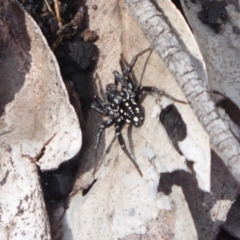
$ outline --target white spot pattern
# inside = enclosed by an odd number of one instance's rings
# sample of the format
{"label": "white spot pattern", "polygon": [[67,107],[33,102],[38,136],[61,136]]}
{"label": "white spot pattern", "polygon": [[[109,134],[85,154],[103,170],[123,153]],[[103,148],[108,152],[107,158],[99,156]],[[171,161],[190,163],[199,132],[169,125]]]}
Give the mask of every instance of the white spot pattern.
{"label": "white spot pattern", "polygon": [[133,119],[136,123],[137,122],[139,121],[138,117],[134,117]]}

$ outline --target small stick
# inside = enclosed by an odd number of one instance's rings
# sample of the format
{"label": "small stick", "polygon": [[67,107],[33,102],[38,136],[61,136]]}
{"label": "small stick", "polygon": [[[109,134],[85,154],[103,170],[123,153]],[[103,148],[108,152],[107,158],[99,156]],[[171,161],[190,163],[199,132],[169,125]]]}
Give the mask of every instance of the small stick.
{"label": "small stick", "polygon": [[60,22],[61,20],[60,13],[59,9],[58,0],[54,0],[54,7],[56,15],[57,20]]}
{"label": "small stick", "polygon": [[48,11],[54,15],[55,15],[48,2],[48,0],[44,0],[45,3],[48,9]]}

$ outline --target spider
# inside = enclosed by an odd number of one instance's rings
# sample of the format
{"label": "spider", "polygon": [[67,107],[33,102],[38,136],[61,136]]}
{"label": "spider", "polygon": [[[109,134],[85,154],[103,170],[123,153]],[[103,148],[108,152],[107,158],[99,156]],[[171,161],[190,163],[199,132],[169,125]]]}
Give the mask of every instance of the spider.
{"label": "spider", "polygon": [[[173,101],[186,104],[186,102],[178,100],[165,92],[154,87],[150,86],[137,86],[133,80],[133,76],[132,71],[135,64],[139,56],[148,51],[153,49],[146,49],[138,54],[134,57],[129,65],[125,62],[123,55],[121,55],[120,63],[122,74],[121,74],[116,70],[112,71],[115,79],[115,84],[108,84],[106,87],[106,99],[102,100],[98,95],[94,95],[94,97],[96,104],[92,104],[91,107],[98,112],[103,115],[109,117],[109,119],[102,123],[97,134],[97,139],[95,149],[97,149],[101,138],[102,132],[107,128],[113,125],[115,125],[116,136],[124,152],[134,165],[142,177],[142,172],[126,147],[125,142],[122,136],[121,132],[122,128],[125,123],[134,125],[134,126],[138,127],[142,125],[144,121],[144,110],[141,104],[141,95],[143,92],[152,93],[158,93],[159,95],[167,97]],[[121,85],[121,90],[118,89],[118,83],[122,84]]]}

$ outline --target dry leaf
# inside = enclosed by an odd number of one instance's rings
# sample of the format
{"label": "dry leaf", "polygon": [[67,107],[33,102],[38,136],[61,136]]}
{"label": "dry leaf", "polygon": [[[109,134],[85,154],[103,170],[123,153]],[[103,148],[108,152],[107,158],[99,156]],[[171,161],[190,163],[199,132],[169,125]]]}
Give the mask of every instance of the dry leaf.
{"label": "dry leaf", "polygon": [[[240,98],[239,94],[240,88],[238,80],[240,78],[239,65],[239,53],[240,51],[239,36],[234,29],[240,21],[239,17],[239,13],[234,5],[231,4],[227,6],[229,16],[233,16],[229,20],[225,25],[224,30],[221,34],[216,34],[214,30],[207,25],[203,24],[198,18],[198,14],[202,9],[200,2],[195,4],[190,1],[186,2],[182,1],[183,8],[187,18],[191,26],[206,63],[209,81],[208,84],[209,89],[218,91],[223,93],[228,96],[240,107]],[[235,20],[236,22],[232,19],[234,15],[238,14],[238,19]]]}
{"label": "dry leaf", "polygon": [[[181,40],[181,38],[175,30],[176,27],[172,26],[160,7],[158,5],[158,11],[152,4],[146,0],[140,2],[136,1],[127,1],[128,5],[142,30],[155,49],[164,61],[169,70],[173,75],[183,90],[191,106],[210,137],[211,144],[221,157],[227,167],[237,181],[240,182],[240,174],[238,170],[240,163],[239,157],[240,155],[240,147],[239,143],[229,128],[229,125],[221,119],[217,110],[215,104],[212,100],[207,88],[207,82],[201,73],[200,64],[196,65],[194,56],[190,55],[185,44]],[[170,0],[168,6],[172,6]]]}
{"label": "dry leaf", "polygon": [[[223,27],[223,31],[218,34],[208,25],[202,23],[198,18],[198,14],[202,9],[200,2],[193,3],[190,1],[182,1],[182,4],[185,15],[189,22],[193,31],[206,63],[209,80],[208,87],[210,92],[217,91],[225,95],[230,100],[237,104],[238,108],[231,104],[226,105],[227,109],[224,110],[220,108],[219,113],[221,117],[230,128],[233,133],[239,140],[240,132],[238,121],[235,121],[231,116],[237,117],[239,114],[240,101],[239,92],[240,88],[239,81],[240,76],[239,67],[240,63],[239,58],[240,49],[239,32],[240,23],[239,10],[239,1],[231,1],[231,4],[226,5],[227,16],[228,18]],[[239,225],[239,214],[240,210],[235,207],[238,203],[236,203],[228,215],[228,221],[223,226],[233,236],[240,238]],[[221,108],[221,99],[223,96],[213,93],[211,95],[214,101],[219,102],[218,104]],[[233,168],[239,175],[239,167],[235,166]],[[231,111],[231,115],[227,115],[228,112]],[[238,187],[236,193],[237,195],[239,192]],[[238,157],[235,161],[240,161]],[[229,185],[234,190],[234,186]],[[227,104],[226,99],[225,102]]]}
{"label": "dry leaf", "polygon": [[69,101],[68,97],[56,60],[39,28],[29,15],[14,1],[0,1],[0,10],[1,14],[0,27],[1,34],[0,51],[1,72],[0,77],[0,97],[1,111],[0,126],[1,132],[0,139],[1,173],[0,171],[1,195],[0,205],[1,209],[1,226],[0,233],[1,239],[51,239],[49,225],[39,181],[37,165],[43,170],[56,169],[60,163],[73,157],[79,150],[81,146],[81,133],[78,120],[75,112]]}
{"label": "dry leaf", "polygon": [[[90,112],[88,127],[91,143],[82,157],[82,169],[74,188],[73,193],[69,200],[69,206],[63,219],[63,239],[94,239],[97,235],[99,239],[136,239],[140,237],[144,239],[197,239],[197,230],[194,225],[196,218],[192,217],[189,207],[192,198],[199,196],[199,201],[195,201],[198,206],[191,210],[197,216],[203,203],[203,197],[210,197],[211,193],[203,193],[210,190],[210,149],[208,137],[202,128],[195,115],[188,105],[172,102],[166,98],[162,98],[160,104],[156,102],[156,96],[148,95],[143,101],[143,106],[145,110],[145,122],[140,128],[131,127],[129,131],[126,125],[122,131],[127,146],[143,173],[143,178],[123,152],[117,140],[111,142],[115,134],[114,127],[107,129],[103,136],[98,150],[94,151],[97,131],[104,119],[97,113],[93,111]],[[103,1],[92,1],[87,4],[98,4],[98,11],[89,11],[91,29],[99,29],[99,39],[97,43],[100,50],[100,56],[97,70],[100,80],[96,83],[103,86],[104,92],[106,84],[115,82],[112,71],[116,69],[120,72],[119,59],[122,52],[128,62],[138,53],[150,46],[132,17],[125,3],[116,1],[112,1],[107,4]],[[184,96],[179,87],[157,54],[153,53],[150,58],[143,76],[142,85],[147,86],[154,86],[168,93],[178,99],[184,100]],[[182,142],[180,147],[184,155],[180,155],[174,147],[159,120],[155,110],[161,111],[161,107],[165,108],[168,104],[174,104],[177,108],[187,126],[187,138]],[[134,72],[139,82],[147,57],[147,53],[139,58],[134,68]],[[159,191],[162,183],[167,182],[168,177],[172,180],[168,187],[169,192]],[[94,179],[92,174],[97,161],[103,161],[97,172]],[[194,162],[192,171],[188,165],[186,158]],[[205,219],[200,224],[208,224],[210,219]],[[193,47],[193,53],[199,54],[199,50]],[[204,69],[199,70],[204,74]],[[197,56],[201,59],[201,55]]]}
{"label": "dry leaf", "polygon": [[[188,50],[188,45],[182,39],[182,34],[178,31],[179,27],[182,23],[179,21],[172,21],[169,12],[175,8],[169,0],[167,4],[158,3],[157,9],[148,1],[127,1],[129,6],[139,25],[146,36],[158,53],[163,59],[166,65],[177,81],[183,90],[188,100],[203,126],[209,135],[210,141],[214,148],[220,155],[222,159],[232,174],[238,182],[240,181],[239,168],[239,143],[233,135],[228,125],[221,119],[214,103],[209,95],[207,81],[202,73],[201,64],[199,65],[191,51]],[[219,170],[219,161],[216,166],[216,157],[213,157],[212,174],[212,197],[206,196],[202,199],[207,202],[205,206],[204,213],[200,210],[200,215],[194,219],[198,234],[199,239],[211,239],[215,238],[218,231],[219,226],[225,221],[228,210],[236,196],[240,188],[227,172],[224,166]],[[230,188],[226,188],[225,183],[231,181]],[[211,212],[210,217],[206,217],[206,212]],[[193,216],[195,211],[193,206],[192,212]]]}

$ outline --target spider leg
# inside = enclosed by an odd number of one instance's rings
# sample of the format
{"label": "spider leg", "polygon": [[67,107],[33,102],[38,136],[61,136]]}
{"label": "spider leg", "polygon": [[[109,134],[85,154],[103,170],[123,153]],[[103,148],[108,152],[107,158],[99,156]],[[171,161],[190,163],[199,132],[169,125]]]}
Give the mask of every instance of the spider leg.
{"label": "spider leg", "polygon": [[139,167],[129,152],[126,147],[125,142],[122,136],[121,131],[123,124],[122,122],[118,121],[117,121],[115,125],[115,127],[116,135],[120,144],[122,149],[123,149],[124,153],[126,154],[133,164],[137,170],[139,172],[140,176],[144,176],[143,175]]}
{"label": "spider leg", "polygon": [[115,75],[115,80],[118,80],[116,81],[121,83],[123,87],[128,88],[131,90],[135,89],[135,84],[130,76],[125,73],[123,69],[123,77],[116,69],[114,72],[113,70],[114,77]]}
{"label": "spider leg", "polygon": [[152,93],[154,92],[166,97],[167,98],[171,99],[173,101],[185,104],[187,104],[187,102],[179,100],[173,97],[165,92],[154,87],[146,86],[139,86],[137,90],[137,91],[139,94],[145,91],[146,92],[151,92],[149,93],[153,92]]}
{"label": "spider leg", "polygon": [[106,101],[105,103],[98,95],[94,95],[94,97],[93,97],[97,104],[98,105],[94,104],[91,104],[91,108],[95,110],[101,114],[107,116],[109,115],[109,109],[107,107]]}
{"label": "spider leg", "polygon": [[124,72],[125,70],[126,76],[130,76],[129,75],[131,72],[139,56],[140,56],[148,51],[150,51],[153,49],[149,48],[148,48],[144,50],[136,55],[132,60],[129,66],[125,69],[124,65],[128,65],[127,64],[123,56],[124,55],[121,55],[121,59],[120,64],[122,67],[122,71]]}
{"label": "spider leg", "polygon": [[106,104],[106,102],[101,99],[98,95],[94,95],[93,97],[96,103],[103,108],[105,108]]}
{"label": "spider leg", "polygon": [[102,133],[105,129],[109,127],[115,123],[115,119],[111,118],[109,119],[103,123],[102,124],[99,129],[98,133],[97,134],[97,141],[95,147],[95,149],[97,149],[102,135]]}
{"label": "spider leg", "polygon": [[99,113],[103,115],[108,116],[108,110],[105,109],[97,105],[93,104],[91,104],[91,108],[93,109]]}
{"label": "spider leg", "polygon": [[[140,56],[146,52],[149,51],[151,51],[151,52],[148,57],[149,58],[152,52],[152,50],[151,48],[148,48],[138,54],[134,57],[129,66],[125,59],[122,53],[121,55],[120,64],[123,76],[122,78],[124,79],[125,83],[125,85],[123,86],[130,88],[132,90],[136,89],[136,83],[134,73],[132,71],[133,68],[139,56]],[[146,62],[144,68],[141,78],[142,79],[144,71],[146,67]]]}
{"label": "spider leg", "polygon": [[[126,81],[122,75],[116,70],[113,71],[113,72],[115,79],[115,81],[116,79],[118,83],[119,82],[124,86],[126,87],[127,85]],[[117,85],[116,83],[115,85]]]}

